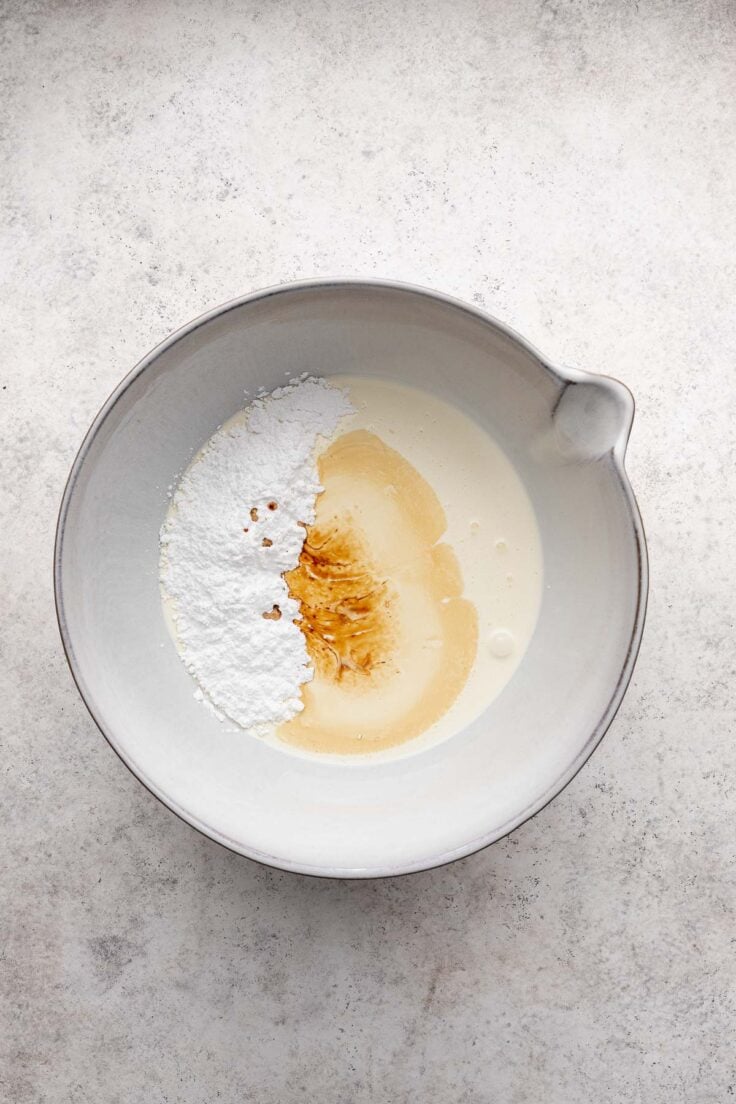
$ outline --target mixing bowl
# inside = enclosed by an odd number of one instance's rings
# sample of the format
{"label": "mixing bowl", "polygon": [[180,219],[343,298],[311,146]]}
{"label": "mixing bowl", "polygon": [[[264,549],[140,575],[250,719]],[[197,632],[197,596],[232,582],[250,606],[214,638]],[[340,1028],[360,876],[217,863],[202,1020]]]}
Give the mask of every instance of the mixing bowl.
{"label": "mixing bowl", "polygon": [[[97,416],[74,463],[61,505],[55,557],[56,612],[73,677],[97,725],[127,766],[168,807],[199,830],[237,852],[283,869],[334,877],[386,876],[432,867],[473,852],[509,833],[557,794],[586,760],[608,727],[629,682],[641,637],[647,589],[646,551],[641,521],[623,463],[634,407],[629,390],[613,379],[552,366],[524,340],[487,315],[448,297],[399,283],[338,280],[287,285],[246,296],[198,318],[159,345],[124,380]],[[538,622],[527,652],[508,685],[473,723],[441,744],[385,763],[358,756],[348,764],[294,754],[222,723],[193,697],[194,686],[164,624],[158,584],[159,533],[172,486],[191,458],[220,424],[244,405],[244,391],[270,390],[302,372],[328,377],[340,373],[383,376],[433,393],[462,409],[494,437],[521,476],[536,513],[544,557],[543,595]]]}

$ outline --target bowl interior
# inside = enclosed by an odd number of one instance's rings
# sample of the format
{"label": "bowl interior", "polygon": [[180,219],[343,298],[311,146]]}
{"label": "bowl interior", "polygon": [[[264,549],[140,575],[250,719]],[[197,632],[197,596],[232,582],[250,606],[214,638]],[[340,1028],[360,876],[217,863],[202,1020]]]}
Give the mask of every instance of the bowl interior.
{"label": "bowl interior", "polygon": [[[163,346],[130,377],[103,411],[75,464],[62,513],[56,564],[61,628],[79,687],[105,735],[138,776],[167,804],[209,835],[248,855],[291,869],[339,875],[387,874],[430,866],[500,837],[542,805],[569,779],[603,733],[628,679],[640,629],[643,576],[641,534],[631,493],[606,439],[600,446],[571,447],[571,407],[564,382],[524,345],[488,320],[458,305],[411,289],[367,284],[296,286],[250,298],[206,319]],[[347,766],[293,755],[223,725],[193,698],[193,684],[176,652],[163,621],[158,584],[158,536],[171,488],[196,449],[261,386],[269,390],[304,371],[325,376],[341,373],[384,376],[429,391],[457,405],[495,437],[521,476],[536,511],[544,554],[544,591],[537,629],[521,665],[503,692],[471,726],[428,751],[382,764],[363,759]],[[572,414],[604,422],[586,398],[586,408]]]}

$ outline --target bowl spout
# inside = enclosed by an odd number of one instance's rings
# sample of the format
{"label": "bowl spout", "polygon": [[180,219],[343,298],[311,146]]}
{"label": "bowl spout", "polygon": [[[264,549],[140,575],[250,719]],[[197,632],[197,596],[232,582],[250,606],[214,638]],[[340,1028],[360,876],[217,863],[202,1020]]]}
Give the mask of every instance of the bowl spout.
{"label": "bowl spout", "polygon": [[626,386],[612,378],[587,375],[579,380],[570,380],[565,383],[552,412],[555,442],[558,450],[566,459],[578,461],[596,460],[612,451],[623,460],[630,433],[634,412],[633,396]]}

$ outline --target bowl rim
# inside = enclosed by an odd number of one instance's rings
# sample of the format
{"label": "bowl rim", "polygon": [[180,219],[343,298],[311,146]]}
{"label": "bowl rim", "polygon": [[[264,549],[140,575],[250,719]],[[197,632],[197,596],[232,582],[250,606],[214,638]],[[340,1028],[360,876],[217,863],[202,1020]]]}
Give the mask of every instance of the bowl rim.
{"label": "bowl rim", "polygon": [[[197,831],[230,850],[271,868],[310,876],[343,879],[367,879],[400,876],[436,868],[474,854],[504,838],[547,806],[573,779],[593,753],[615,718],[631,679],[640,648],[646,616],[649,577],[647,543],[637,500],[625,469],[625,454],[635,410],[634,398],[627,386],[612,376],[554,365],[526,338],[488,312],[451,295],[411,283],[387,279],[356,277],[317,278],[274,285],[236,297],[199,315],[157,344],[126,374],[101,407],[84,436],[71,467],[61,499],[55,535],[53,576],[56,616],[64,652],[73,679],[93,722],[126,767],[164,806]],[[128,388],[167,350],[215,318],[257,301],[304,291],[327,291],[346,288],[387,290],[420,297],[449,306],[472,317],[508,337],[536,359],[561,385],[588,382],[613,390],[624,400],[628,412],[611,451],[614,468],[624,494],[637,550],[637,603],[632,631],[622,669],[603,712],[574,760],[538,798],[493,831],[476,836],[461,846],[412,863],[365,868],[306,864],[252,848],[212,828],[171,799],[133,760],[103,720],[76,656],[65,612],[62,561],[65,532],[75,488],[87,456],[105,420]]]}

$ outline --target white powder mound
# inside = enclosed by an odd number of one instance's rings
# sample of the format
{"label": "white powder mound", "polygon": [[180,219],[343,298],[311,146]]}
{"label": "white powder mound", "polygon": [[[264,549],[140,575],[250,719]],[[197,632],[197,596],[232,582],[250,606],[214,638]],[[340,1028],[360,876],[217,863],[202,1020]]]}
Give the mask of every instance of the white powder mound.
{"label": "white powder mound", "polygon": [[253,401],[236,425],[218,430],[182,476],[162,530],[160,577],[163,593],[171,601],[182,658],[210,705],[243,727],[262,734],[301,711],[300,686],[313,678],[303,635],[293,619],[299,614],[299,604],[290,598],[282,574],[296,566],[306,533],[302,523],[313,523],[319,484],[314,453],[319,437],[333,437],[341,418],[354,411],[345,393],[320,379],[306,378]]}

